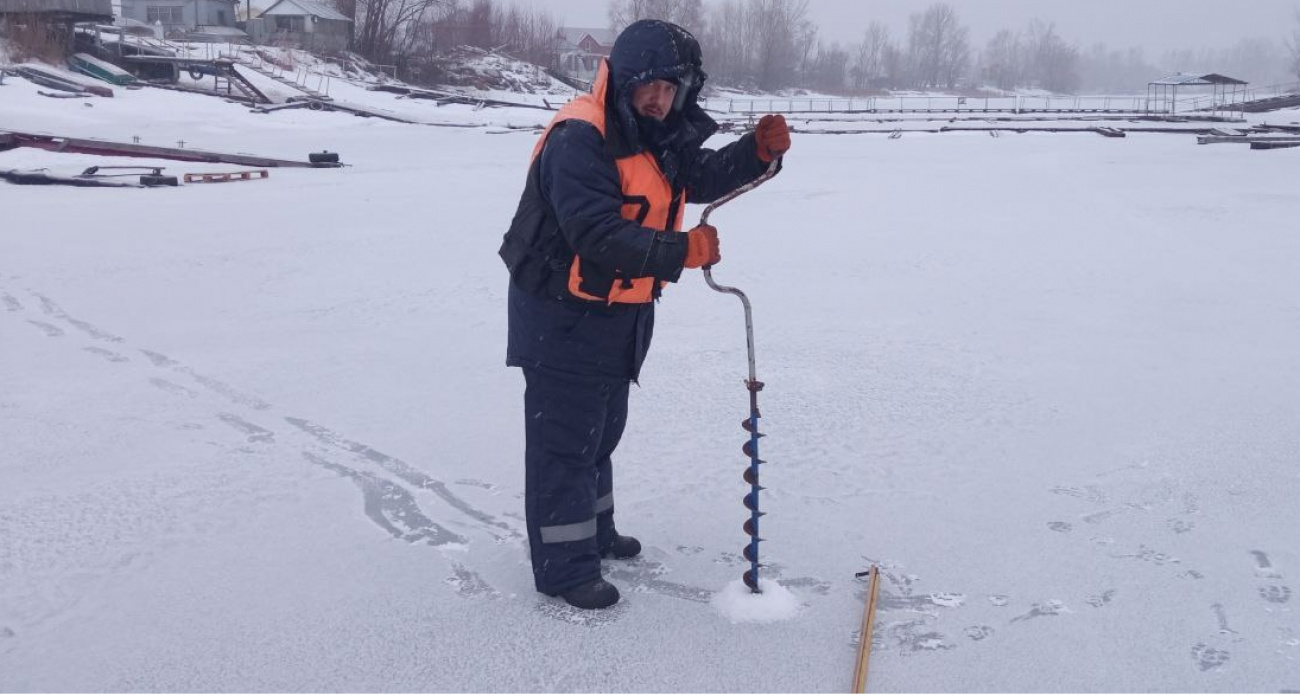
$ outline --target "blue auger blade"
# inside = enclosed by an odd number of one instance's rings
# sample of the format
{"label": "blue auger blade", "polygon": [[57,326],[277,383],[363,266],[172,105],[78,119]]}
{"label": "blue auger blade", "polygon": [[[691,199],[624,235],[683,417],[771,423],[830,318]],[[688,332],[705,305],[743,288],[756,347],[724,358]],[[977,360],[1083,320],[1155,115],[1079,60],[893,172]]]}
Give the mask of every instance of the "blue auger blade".
{"label": "blue auger blade", "polygon": [[752,563],[758,562],[758,542],[762,540],[756,540],[743,548],[742,554],[744,558]]}
{"label": "blue auger blade", "polygon": [[[742,427],[745,431],[750,432],[754,432],[754,428],[751,424],[751,419],[746,419],[742,421]],[[760,432],[761,433],[757,433],[757,437],[765,437],[766,435]]]}
{"label": "blue auger blade", "polygon": [[742,446],[742,452],[747,456],[754,460],[757,463],[761,464],[767,462],[765,460],[757,459],[756,455],[753,449],[753,445],[752,441],[746,441]]}
{"label": "blue auger blade", "polygon": [[744,572],[742,577],[745,584],[747,586],[755,593],[760,593],[761,591],[758,585],[758,580],[757,573],[752,569]]}
{"label": "blue auger blade", "polygon": [[757,491],[752,491],[745,495],[743,500],[745,507],[752,511],[757,511],[759,504]]}
{"label": "blue auger blade", "polygon": [[[751,517],[751,518],[744,521],[743,528],[744,532],[751,537],[757,537],[758,532],[755,526],[755,519]],[[757,512],[755,514],[758,518],[766,515],[767,513]]]}
{"label": "blue auger blade", "polygon": [[752,465],[747,467],[743,475],[744,480],[752,485],[758,485],[759,481],[759,474],[757,466]]}

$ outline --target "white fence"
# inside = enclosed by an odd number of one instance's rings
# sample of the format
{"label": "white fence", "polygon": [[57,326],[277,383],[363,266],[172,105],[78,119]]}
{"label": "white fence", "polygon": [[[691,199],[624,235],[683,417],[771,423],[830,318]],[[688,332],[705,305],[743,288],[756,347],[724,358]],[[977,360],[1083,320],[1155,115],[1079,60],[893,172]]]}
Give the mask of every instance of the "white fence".
{"label": "white fence", "polygon": [[1300,94],[1300,83],[1261,87],[1216,98],[1209,95],[1182,98],[1174,101],[1141,95],[1119,96],[1040,96],[992,97],[931,96],[902,96],[843,98],[762,98],[746,99],[713,97],[700,99],[701,107],[716,113],[748,115],[763,113],[807,114],[862,113],[886,114],[929,113],[968,114],[990,113],[1013,114],[1089,113],[1110,114],[1178,114],[1213,111],[1234,115],[1242,110],[1236,105],[1249,101],[1289,94]]}
{"label": "white fence", "polygon": [[1032,97],[889,96],[841,99],[831,98],[779,98],[743,99],[701,98],[701,106],[714,112],[746,114],[755,113],[948,113],[1149,113],[1155,105],[1144,96],[1054,96]]}

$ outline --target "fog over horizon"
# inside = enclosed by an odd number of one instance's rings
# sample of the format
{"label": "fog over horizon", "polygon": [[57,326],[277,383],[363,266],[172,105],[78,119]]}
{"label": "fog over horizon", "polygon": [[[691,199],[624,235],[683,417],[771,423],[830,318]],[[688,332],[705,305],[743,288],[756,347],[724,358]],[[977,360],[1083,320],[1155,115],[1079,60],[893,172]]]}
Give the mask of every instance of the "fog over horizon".
{"label": "fog over horizon", "polygon": [[[1059,33],[1083,49],[1100,42],[1115,50],[1141,46],[1153,57],[1169,50],[1228,47],[1242,39],[1267,38],[1280,43],[1290,37],[1300,0],[1087,0],[955,0],[950,3],[970,30],[973,44],[980,47],[999,30],[1020,28],[1035,18],[1055,23]],[[936,0],[808,0],[808,17],[817,25],[821,39],[843,43],[858,42],[871,21],[879,20],[899,36],[907,30],[909,16],[933,5]],[[515,0],[518,6],[549,11],[566,26],[607,27],[609,0]],[[720,0],[704,0],[705,7],[717,4]]]}

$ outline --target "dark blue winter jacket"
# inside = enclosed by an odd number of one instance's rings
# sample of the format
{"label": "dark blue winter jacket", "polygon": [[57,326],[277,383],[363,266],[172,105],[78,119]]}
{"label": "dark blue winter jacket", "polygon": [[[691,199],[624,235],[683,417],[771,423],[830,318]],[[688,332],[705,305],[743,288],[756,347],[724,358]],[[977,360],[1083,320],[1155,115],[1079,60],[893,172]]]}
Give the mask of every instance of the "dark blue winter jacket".
{"label": "dark blue winter jacket", "polygon": [[[551,130],[540,155],[533,162],[520,206],[500,252],[511,271],[507,364],[595,378],[636,380],[649,347],[653,329],[654,304],[616,304],[578,299],[565,288],[567,265],[576,250],[594,265],[606,262],[612,267],[635,267],[633,259],[653,277],[673,281],[679,279],[685,255],[684,234],[644,227],[621,216],[624,199],[615,160],[648,150],[674,191],[686,190],[688,203],[708,203],[760,176],[767,166],[758,156],[752,133],[715,152],[701,145],[718,127],[696,102],[704,79],[697,42],[686,31],[665,22],[640,21],[621,34],[610,57],[604,138],[595,126],[581,121],[564,121]],[[682,109],[675,109],[663,123],[636,116],[631,104],[632,90],[655,79],[677,79],[688,92]]]}

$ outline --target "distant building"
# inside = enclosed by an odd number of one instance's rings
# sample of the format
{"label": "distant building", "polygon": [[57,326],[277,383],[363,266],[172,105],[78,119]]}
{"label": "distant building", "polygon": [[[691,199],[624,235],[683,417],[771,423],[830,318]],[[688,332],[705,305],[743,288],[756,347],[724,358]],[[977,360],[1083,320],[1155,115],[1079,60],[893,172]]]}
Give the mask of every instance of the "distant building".
{"label": "distant building", "polygon": [[613,31],[608,29],[562,27],[559,31],[559,38],[563,46],[592,54],[605,56],[609,55],[616,37]]}
{"label": "distant building", "polygon": [[557,31],[557,37],[559,61],[558,70],[568,76],[590,83],[594,78],[602,59],[607,58],[615,40],[614,31],[607,29],[563,27]]}
{"label": "distant building", "polygon": [[241,40],[246,36],[236,25],[238,0],[121,0],[121,15],[125,18],[163,28],[165,35],[178,36],[195,39],[208,38],[215,40]]}
{"label": "distant building", "polygon": [[112,0],[0,0],[0,19],[12,16],[37,16],[50,23],[107,22],[111,22],[113,17]]}
{"label": "distant building", "polygon": [[246,25],[249,34],[256,43],[296,46],[300,48],[323,52],[345,51],[351,48],[353,36],[353,21],[328,4],[314,0],[277,0]]}

